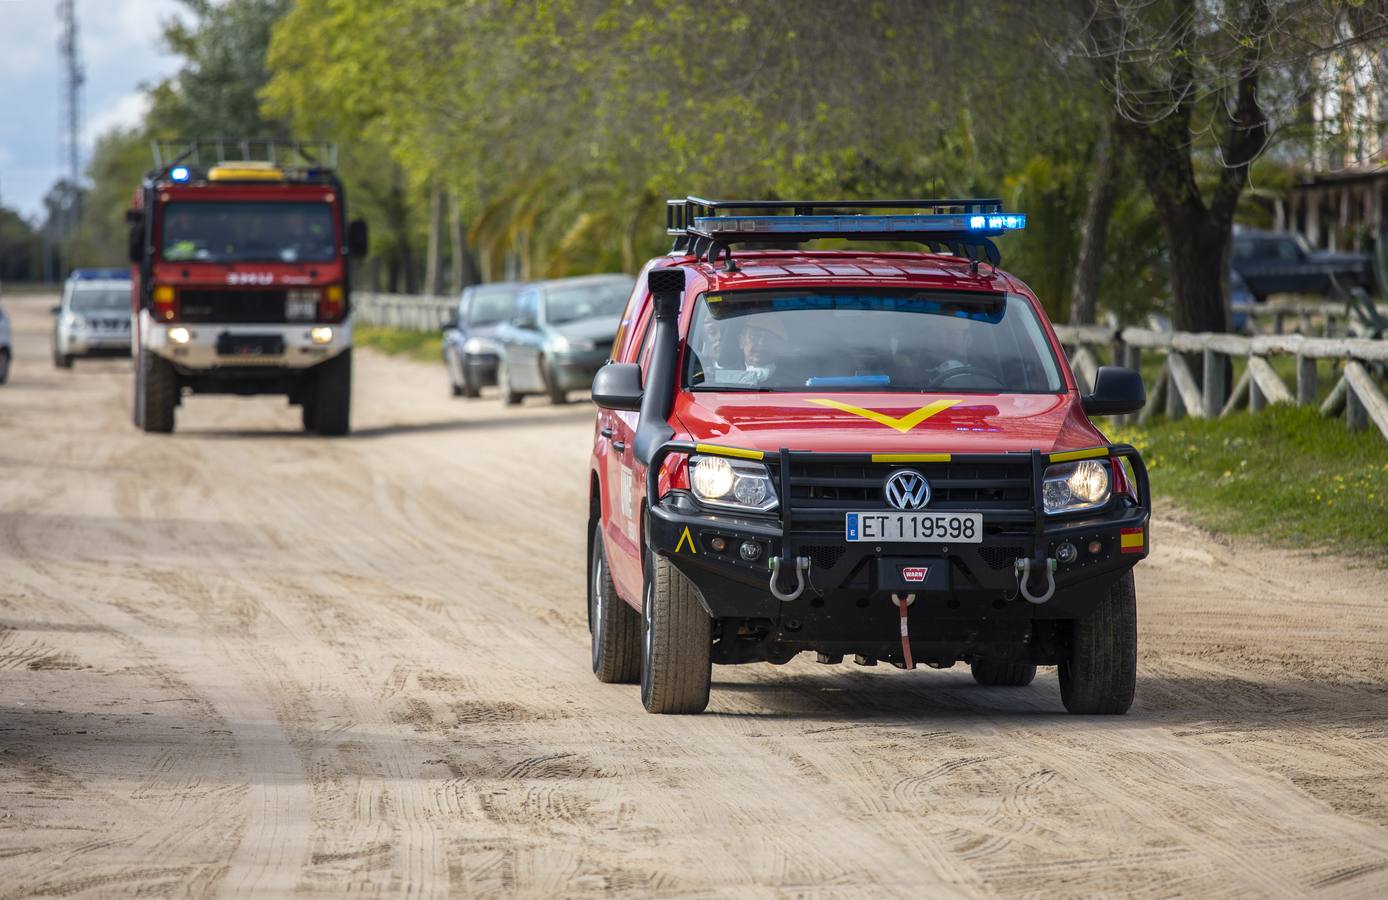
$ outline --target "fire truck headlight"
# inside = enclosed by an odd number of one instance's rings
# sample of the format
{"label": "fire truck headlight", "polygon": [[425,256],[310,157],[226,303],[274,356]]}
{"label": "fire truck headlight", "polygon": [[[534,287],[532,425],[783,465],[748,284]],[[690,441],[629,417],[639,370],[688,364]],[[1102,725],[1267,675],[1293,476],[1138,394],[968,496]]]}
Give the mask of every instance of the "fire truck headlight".
{"label": "fire truck headlight", "polygon": [[333,339],[333,328],[324,326],[317,326],[310,329],[310,337],[313,343],[322,345],[331,343]]}
{"label": "fire truck headlight", "polygon": [[171,343],[183,345],[188,343],[191,338],[191,332],[187,327],[177,326],[169,329],[168,334],[168,338]]}

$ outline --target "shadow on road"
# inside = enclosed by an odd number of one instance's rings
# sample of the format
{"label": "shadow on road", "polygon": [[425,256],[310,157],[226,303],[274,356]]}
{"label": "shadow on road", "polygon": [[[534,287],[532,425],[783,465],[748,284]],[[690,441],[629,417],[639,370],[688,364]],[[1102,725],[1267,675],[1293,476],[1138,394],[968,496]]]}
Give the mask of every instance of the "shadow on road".
{"label": "shadow on road", "polygon": [[[576,405],[561,412],[544,415],[503,415],[480,419],[454,419],[424,422],[410,422],[354,428],[346,440],[360,440],[400,435],[495,430],[508,430],[571,423],[594,419],[595,408],[585,405]],[[319,439],[337,441],[344,438],[323,438],[313,433],[300,430],[277,430],[182,428],[175,432],[173,438],[227,440],[250,439]]]}

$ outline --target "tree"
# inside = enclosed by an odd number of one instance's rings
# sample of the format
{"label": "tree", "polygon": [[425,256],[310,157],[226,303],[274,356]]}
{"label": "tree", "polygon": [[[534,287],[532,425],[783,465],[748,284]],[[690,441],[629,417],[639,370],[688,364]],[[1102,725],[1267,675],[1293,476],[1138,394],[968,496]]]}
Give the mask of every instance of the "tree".
{"label": "tree", "polygon": [[[1384,13],[1367,3],[1338,5],[1291,0],[1077,0],[1084,35],[1083,56],[1108,92],[1120,136],[1133,156],[1162,226],[1168,250],[1173,298],[1173,326],[1186,331],[1226,331],[1230,325],[1226,298],[1232,223],[1253,162],[1266,151],[1279,125],[1295,121],[1309,91],[1298,79],[1315,72],[1315,62],[1344,47],[1383,38],[1388,29]],[[1341,40],[1347,18],[1354,19],[1350,34]]]}

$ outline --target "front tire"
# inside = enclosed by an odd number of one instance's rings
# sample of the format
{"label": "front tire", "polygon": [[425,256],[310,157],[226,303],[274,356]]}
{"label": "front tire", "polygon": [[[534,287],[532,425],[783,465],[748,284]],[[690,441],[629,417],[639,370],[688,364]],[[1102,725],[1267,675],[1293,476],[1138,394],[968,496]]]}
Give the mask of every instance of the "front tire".
{"label": "front tire", "polygon": [[352,352],[350,348],[337,356],[321,364],[318,368],[311,403],[305,405],[305,419],[313,422],[313,429],[323,436],[339,436],[347,434],[350,429],[350,408],[352,361]]}
{"label": "front tire", "polygon": [[53,360],[55,368],[70,369],[73,364],[73,357],[68,354],[61,353],[55,345],[53,356]]}
{"label": "front tire", "polygon": [[541,373],[545,386],[546,394],[552,405],[565,405],[568,399],[567,392],[558,386],[551,369],[547,364],[542,363]]}
{"label": "front tire", "polygon": [[502,362],[498,367],[498,385],[503,403],[507,406],[514,406],[522,403],[523,395],[512,390],[509,369],[506,363]]}
{"label": "front tire", "polygon": [[646,712],[661,714],[686,714],[702,712],[708,704],[711,681],[712,622],[701,603],[694,585],[665,558],[648,554],[642,622],[641,663],[641,696]]}
{"label": "front tire", "polygon": [[135,408],[137,425],[146,433],[172,433],[175,423],[175,409],[178,397],[177,377],[171,363],[148,350],[142,350],[138,362]]}
{"label": "front tire", "polygon": [[588,587],[589,618],[592,650],[591,657],[593,673],[601,683],[636,684],[641,679],[641,616],[617,595],[606,561],[600,520],[594,520],[592,527]]}
{"label": "front tire", "polygon": [[8,348],[0,348],[0,385],[7,382],[11,364],[11,356]]}
{"label": "front tire", "polygon": [[1034,664],[982,659],[972,661],[970,665],[972,674],[977,683],[984,686],[996,686],[1023,687],[1031,684],[1035,676],[1037,668]]}
{"label": "front tire", "polygon": [[1126,713],[1133,703],[1136,681],[1137,629],[1136,599],[1133,575],[1130,569],[1112,587],[1107,598],[1087,615],[1073,623],[1070,658],[1058,666],[1061,697],[1069,713],[1113,715]]}

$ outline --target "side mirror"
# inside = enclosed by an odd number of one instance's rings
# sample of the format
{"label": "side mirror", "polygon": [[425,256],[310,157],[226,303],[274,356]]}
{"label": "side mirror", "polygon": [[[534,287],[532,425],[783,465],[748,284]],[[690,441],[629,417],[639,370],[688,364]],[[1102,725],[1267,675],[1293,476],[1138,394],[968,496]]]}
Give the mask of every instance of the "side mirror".
{"label": "side mirror", "polygon": [[367,256],[369,246],[369,234],[366,222],[361,219],[356,219],[349,222],[347,236],[348,252],[350,256],[359,258]]}
{"label": "side mirror", "polygon": [[128,252],[130,262],[137,264],[141,263],[144,255],[144,228],[142,222],[134,222],[129,226],[128,237]]}
{"label": "side mirror", "polygon": [[592,387],[592,398],[595,404],[606,409],[629,411],[639,411],[642,397],[641,371],[639,365],[634,363],[618,363],[612,362],[601,367],[595,376]]}
{"label": "side mirror", "polygon": [[460,322],[458,314],[456,310],[452,310],[446,314],[441,326],[441,330],[455,329],[459,327]]}
{"label": "side mirror", "polygon": [[1100,366],[1096,374],[1093,393],[1081,397],[1083,408],[1088,415],[1117,415],[1139,412],[1146,403],[1145,390],[1140,374],[1132,369],[1113,366]]}

